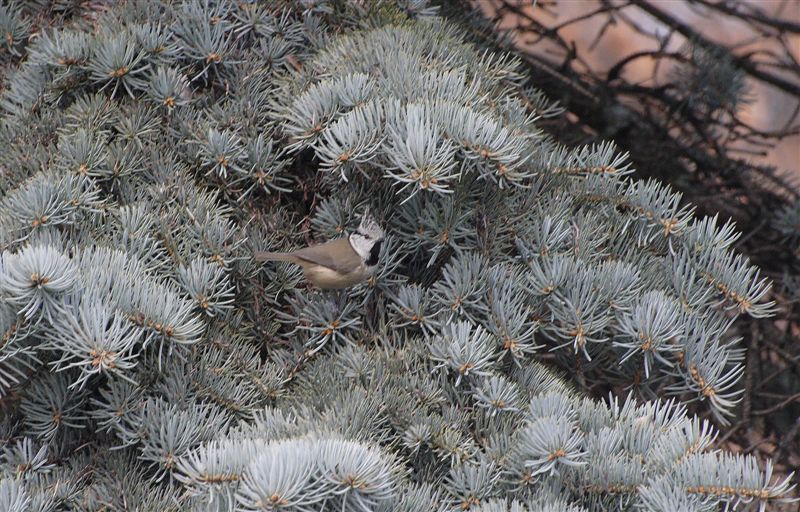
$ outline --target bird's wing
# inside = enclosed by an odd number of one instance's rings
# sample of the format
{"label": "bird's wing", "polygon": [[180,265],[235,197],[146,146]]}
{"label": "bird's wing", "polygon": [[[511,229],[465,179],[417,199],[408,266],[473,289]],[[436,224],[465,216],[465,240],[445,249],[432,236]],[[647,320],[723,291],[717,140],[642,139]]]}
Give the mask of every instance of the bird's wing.
{"label": "bird's wing", "polygon": [[[347,238],[341,238],[321,244],[307,247],[291,253],[294,257],[326,267],[341,273],[349,273],[356,269],[360,263],[361,259],[352,248]],[[333,254],[348,254],[349,252],[353,257],[345,258],[338,258],[338,263],[334,259]]]}

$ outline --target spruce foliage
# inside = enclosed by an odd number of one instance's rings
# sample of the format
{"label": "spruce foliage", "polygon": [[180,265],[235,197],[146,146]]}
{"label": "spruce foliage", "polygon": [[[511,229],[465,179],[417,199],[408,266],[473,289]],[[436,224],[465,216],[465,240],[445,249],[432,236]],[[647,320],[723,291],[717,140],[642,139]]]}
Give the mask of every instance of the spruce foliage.
{"label": "spruce foliage", "polygon": [[[125,2],[88,15],[72,2],[53,2],[54,27],[31,25],[48,3],[28,0],[0,8],[7,74],[0,102],[0,250],[0,392],[4,414],[0,429],[0,509],[16,512],[70,510],[233,510],[474,511],[719,510],[726,506],[764,508],[791,499],[791,485],[747,457],[712,450],[716,428],[734,414],[741,387],[743,350],[728,330],[736,315],[769,316],[769,284],[732,248],[736,230],[711,218],[697,219],[674,192],[655,181],[638,182],[612,144],[568,149],[538,130],[536,121],[561,111],[523,81],[516,58],[480,50],[423,1],[370,5],[329,1],[272,4],[205,0]],[[284,250],[352,231],[366,207],[378,215],[389,232],[378,271],[368,282],[337,294],[303,288],[298,270],[286,264],[255,265],[254,250]],[[593,397],[600,390],[624,390],[625,396]]]}

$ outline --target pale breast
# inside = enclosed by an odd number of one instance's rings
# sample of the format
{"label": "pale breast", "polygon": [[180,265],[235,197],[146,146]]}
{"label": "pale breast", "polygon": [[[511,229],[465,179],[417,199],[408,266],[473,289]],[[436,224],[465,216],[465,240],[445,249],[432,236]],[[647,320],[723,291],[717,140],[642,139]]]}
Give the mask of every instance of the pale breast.
{"label": "pale breast", "polygon": [[307,280],[317,287],[323,289],[333,289],[346,288],[355,285],[367,278],[367,274],[366,268],[363,264],[358,266],[355,270],[342,274],[324,266],[311,264],[313,265],[304,265],[304,273]]}

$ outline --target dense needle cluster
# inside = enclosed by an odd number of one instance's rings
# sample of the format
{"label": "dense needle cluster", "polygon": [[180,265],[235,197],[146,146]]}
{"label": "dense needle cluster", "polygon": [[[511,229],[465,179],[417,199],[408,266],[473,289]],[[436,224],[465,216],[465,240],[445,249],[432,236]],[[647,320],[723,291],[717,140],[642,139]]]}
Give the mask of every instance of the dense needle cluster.
{"label": "dense needle cluster", "polygon": [[[717,433],[706,415],[723,426],[736,411],[744,354],[730,327],[737,315],[769,316],[768,284],[748,262],[730,249],[738,233],[715,218],[699,218],[664,184],[637,181],[612,144],[568,149],[538,129],[536,121],[561,111],[525,82],[516,59],[477,48],[423,1],[368,5],[336,1],[258,2],[140,0],[91,9],[77,2],[57,1],[47,16],[40,1],[30,0],[0,6],[4,79],[0,109],[0,367],[1,511],[111,510],[585,511],[614,510],[690,511],[766,505],[791,499],[791,486],[748,457],[711,450]],[[379,216],[388,233],[378,270],[368,282],[337,294],[303,288],[298,270],[286,264],[255,265],[250,255],[257,250],[283,250],[350,232],[367,206]],[[597,384],[622,396],[593,397],[588,386]]]}

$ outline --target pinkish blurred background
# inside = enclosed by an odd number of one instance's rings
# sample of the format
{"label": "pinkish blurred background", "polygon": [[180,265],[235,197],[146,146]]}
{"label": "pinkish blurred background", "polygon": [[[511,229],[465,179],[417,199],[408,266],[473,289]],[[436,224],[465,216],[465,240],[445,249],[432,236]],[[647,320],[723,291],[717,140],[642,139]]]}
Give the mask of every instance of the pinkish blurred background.
{"label": "pinkish blurred background", "polygon": [[[574,41],[579,55],[596,71],[603,73],[624,56],[637,51],[657,49],[657,42],[630,29],[626,23],[609,24],[601,38],[597,39],[598,32],[606,20],[605,16],[592,16],[559,29],[559,33],[566,41]],[[651,3],[687,24],[699,28],[708,39],[729,47],[736,45],[735,53],[741,55],[757,50],[774,50],[777,42],[767,40],[741,21],[715,13],[708,15],[690,7],[686,0],[651,0]],[[741,119],[755,127],[767,131],[783,129],[798,106],[797,100],[771,85],[748,78],[752,102],[741,109]],[[539,4],[547,9],[535,8],[533,0],[516,0],[515,4],[523,9],[543,25],[550,27],[592,12],[602,5],[598,0],[540,0]],[[800,178],[800,135],[794,135],[781,141],[764,156],[754,155],[748,157],[754,162],[773,165],[796,178]],[[778,13],[780,19],[800,23],[800,0],[740,0],[755,5],[768,14]],[[640,82],[647,85],[653,74],[654,60],[640,57],[625,67],[624,78],[631,82]],[[649,33],[667,34],[667,27],[632,4],[621,11]],[[526,45],[524,39],[517,39],[517,45],[537,55],[551,54],[553,61],[560,62],[564,51],[551,43],[541,42],[532,47]],[[673,33],[667,51],[679,51],[686,41],[681,34]],[[800,59],[800,36],[789,38],[789,49],[796,59]],[[488,14],[494,10],[494,0],[477,0],[477,4]],[[662,63],[657,76],[669,73],[670,67]],[[511,20],[501,26],[508,28],[517,24],[518,20]],[[611,0],[616,6],[624,3]],[[780,71],[769,70],[776,74]]]}

